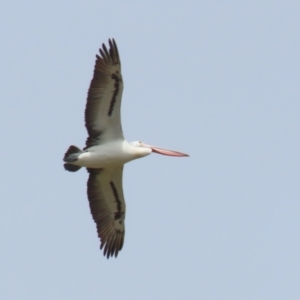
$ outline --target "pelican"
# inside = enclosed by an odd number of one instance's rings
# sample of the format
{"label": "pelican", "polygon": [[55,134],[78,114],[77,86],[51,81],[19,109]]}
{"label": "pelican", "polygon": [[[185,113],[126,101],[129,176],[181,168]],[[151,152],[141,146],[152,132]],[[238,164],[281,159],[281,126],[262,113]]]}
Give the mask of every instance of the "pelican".
{"label": "pelican", "polygon": [[100,248],[108,259],[114,255],[116,258],[123,246],[125,231],[125,203],[122,185],[122,176],[124,164],[132,160],[146,156],[153,152],[164,155],[178,157],[185,157],[189,155],[176,151],[168,150],[146,144],[140,141],[129,143],[124,139],[121,123],[121,115],[120,111],[123,86],[123,81],[121,73],[121,64],[117,46],[114,39],[109,39],[109,51],[104,43],[99,50],[100,55],[96,55],[96,59],[93,77],[88,91],[87,100],[85,111],[85,124],[88,134],[86,145],[83,150],[73,145],[69,147],[63,158],[65,170],[72,172],[78,171],[81,167],[85,167],[89,173],[89,177],[87,183],[87,193],[90,209],[93,219],[96,224],[98,236],[100,239]]}

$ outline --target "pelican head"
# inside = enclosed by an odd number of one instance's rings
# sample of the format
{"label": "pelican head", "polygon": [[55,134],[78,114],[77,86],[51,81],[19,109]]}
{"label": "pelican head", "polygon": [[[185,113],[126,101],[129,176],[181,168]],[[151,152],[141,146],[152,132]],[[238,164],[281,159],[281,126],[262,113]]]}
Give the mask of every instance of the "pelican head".
{"label": "pelican head", "polygon": [[181,157],[188,157],[189,155],[187,154],[172,150],[169,150],[154,146],[146,144],[140,141],[135,141],[131,143],[131,145],[137,148],[141,148],[144,150],[141,152],[146,153],[143,155],[147,155],[151,153],[152,152],[168,156]]}

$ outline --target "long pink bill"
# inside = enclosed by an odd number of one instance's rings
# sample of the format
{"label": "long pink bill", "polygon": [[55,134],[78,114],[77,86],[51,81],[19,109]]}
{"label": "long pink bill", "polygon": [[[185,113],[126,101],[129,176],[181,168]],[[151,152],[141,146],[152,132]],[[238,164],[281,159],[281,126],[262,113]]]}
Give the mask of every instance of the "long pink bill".
{"label": "long pink bill", "polygon": [[168,156],[181,157],[187,157],[190,155],[176,151],[170,150],[165,149],[154,146],[148,145],[143,143],[142,146],[149,148],[151,148],[153,152],[164,155]]}

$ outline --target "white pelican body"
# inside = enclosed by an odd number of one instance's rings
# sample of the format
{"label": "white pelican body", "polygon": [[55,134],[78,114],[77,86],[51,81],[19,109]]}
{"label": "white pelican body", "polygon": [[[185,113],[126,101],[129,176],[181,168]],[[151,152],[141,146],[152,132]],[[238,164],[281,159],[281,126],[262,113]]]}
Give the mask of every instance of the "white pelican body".
{"label": "white pelican body", "polygon": [[124,140],[117,140],[115,141],[111,141],[107,143],[89,148],[88,151],[82,153],[78,156],[78,160],[74,164],[81,167],[94,168],[104,168],[117,165],[117,166],[122,165],[132,160],[148,155],[152,152],[150,148],[135,147]]}
{"label": "white pelican body", "polygon": [[94,71],[94,75],[89,88],[85,113],[85,123],[88,133],[88,137],[86,141],[86,147],[82,150],[75,146],[70,146],[64,157],[64,168],[69,171],[73,172],[78,171],[81,167],[85,167],[89,173],[89,178],[87,184],[87,192],[91,213],[96,224],[98,235],[101,241],[100,249],[104,248],[104,255],[108,258],[111,256],[117,256],[123,245],[125,232],[125,227],[124,223],[125,215],[125,203],[122,185],[122,176],[124,164],[132,160],[146,156],[153,152],[165,155],[181,157],[189,155],[179,152],[160,148],[148,145],[141,142],[136,142],[128,143],[124,138],[121,125],[121,115],[120,111],[123,86],[123,81],[121,73],[121,65],[117,46],[114,40],[109,40],[109,51],[103,43],[100,51],[100,56],[97,55]]}

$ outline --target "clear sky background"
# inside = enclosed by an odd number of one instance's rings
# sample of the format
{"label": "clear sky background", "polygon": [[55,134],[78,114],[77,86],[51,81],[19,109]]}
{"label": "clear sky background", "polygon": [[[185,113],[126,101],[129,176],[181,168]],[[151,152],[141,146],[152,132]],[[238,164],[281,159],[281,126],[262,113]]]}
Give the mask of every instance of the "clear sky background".
{"label": "clear sky background", "polygon": [[[0,5],[1,67],[0,109],[1,164],[0,213],[0,299],[22,300],[167,299],[241,300],[246,299],[300,299],[300,183],[300,144],[299,140],[300,116],[300,1],[44,1],[3,1]],[[64,172],[62,158],[69,145],[84,146],[86,135],[83,116],[87,91],[92,75],[95,57],[99,47],[111,37],[115,38],[120,51],[125,88],[123,95],[122,114],[123,131],[128,141],[141,140],[147,143],[188,153],[191,158],[171,158],[154,154],[126,165],[124,175],[124,191],[127,205],[125,246],[117,258],[106,259],[100,250],[95,226],[90,215],[86,193],[87,172],[83,169],[76,173]]]}

